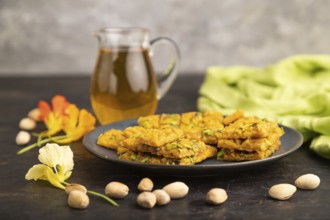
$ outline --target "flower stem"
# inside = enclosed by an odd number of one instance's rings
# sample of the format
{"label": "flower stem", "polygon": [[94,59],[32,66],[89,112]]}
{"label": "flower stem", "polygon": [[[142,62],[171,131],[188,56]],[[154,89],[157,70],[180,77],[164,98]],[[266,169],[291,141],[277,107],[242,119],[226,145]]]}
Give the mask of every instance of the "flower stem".
{"label": "flower stem", "polygon": [[45,131],[43,132],[41,132],[38,136],[37,142],[37,146],[40,147],[42,143],[41,144],[42,139],[47,132]]}
{"label": "flower stem", "polygon": [[36,143],[30,145],[24,148],[17,152],[18,155],[22,154],[36,147],[38,147],[53,140],[58,140],[68,137],[65,135],[61,135],[63,136],[58,136],[49,138],[39,141]]}
{"label": "flower stem", "polygon": [[114,206],[118,207],[119,205],[119,204],[115,202],[115,201],[108,197],[100,193],[96,193],[98,192],[88,190],[87,193],[100,197],[104,199]]}

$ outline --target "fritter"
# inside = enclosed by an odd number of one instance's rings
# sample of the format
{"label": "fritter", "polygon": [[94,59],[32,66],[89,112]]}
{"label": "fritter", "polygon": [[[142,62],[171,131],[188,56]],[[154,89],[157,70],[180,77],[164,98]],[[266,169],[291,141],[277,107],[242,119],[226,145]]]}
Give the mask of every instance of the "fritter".
{"label": "fritter", "polygon": [[[176,141],[165,144],[164,146],[158,147],[149,146],[144,144],[132,145],[127,145],[123,144],[122,146],[130,150],[135,151],[146,153],[149,153],[160,157],[164,157],[178,159],[186,157],[190,157],[205,151],[209,150],[208,146],[203,142],[194,140],[186,139],[181,139]],[[213,148],[216,154],[217,149],[213,147]]]}
{"label": "fritter", "polygon": [[112,129],[100,134],[97,141],[97,144],[105,147],[108,148],[116,150],[120,145],[121,147],[121,143],[125,138],[122,131],[120,130]]}
{"label": "fritter", "polygon": [[268,157],[272,154],[279,148],[280,144],[281,144],[279,140],[276,140],[275,142],[266,149],[262,151],[250,151],[231,149],[223,148],[218,152],[217,157],[218,160],[229,161],[245,161],[263,159]]}
{"label": "fritter", "polygon": [[160,115],[151,115],[147,116],[139,117],[137,122],[139,126],[146,128],[159,128],[160,126]]}
{"label": "fritter", "polygon": [[167,114],[155,115],[140,117],[138,120],[138,126],[146,128],[162,128],[171,126],[174,127],[179,127],[184,133],[185,138],[190,139],[196,140],[200,140],[208,144],[217,144],[217,136],[220,136],[222,128],[224,127],[223,122],[223,115],[219,112],[207,112],[203,113],[199,112],[188,112],[181,114]]}
{"label": "fritter", "polygon": [[159,126],[161,127],[172,126],[177,127],[179,126],[181,121],[181,117],[180,114],[161,114],[159,120],[160,120],[159,122]]}
{"label": "fritter", "polygon": [[207,149],[192,156],[185,157],[177,159],[176,158],[162,157],[157,156],[152,154],[129,150],[130,149],[119,147],[117,150],[118,155],[120,159],[139,162],[146,163],[155,164],[176,165],[193,165],[202,161],[208,158],[213,157],[216,155],[217,151],[214,147],[208,146],[205,148]]}
{"label": "fritter", "polygon": [[224,118],[223,123],[224,125],[228,125],[237,120],[244,117],[244,111],[240,109],[237,110],[233,113]]}
{"label": "fritter", "polygon": [[158,164],[167,164],[190,165],[200,162],[205,159],[217,155],[217,159],[228,161],[241,161],[262,159],[268,157],[278,149],[281,143],[279,138],[285,133],[276,121],[251,116],[245,117],[243,110],[237,110],[232,114],[225,117],[219,112],[189,112],[181,114],[164,114],[139,117],[137,126],[131,126],[122,131],[113,129],[105,132],[98,137],[97,144],[112,149],[117,150],[119,158],[127,160]]}
{"label": "fritter", "polygon": [[207,144],[211,144],[213,145],[217,144],[218,138],[221,134],[224,127],[223,120],[223,115],[219,112],[205,112],[204,114],[203,112],[202,126],[201,141],[202,141]]}
{"label": "fritter", "polygon": [[[278,132],[276,133],[271,133],[268,137],[258,138],[237,139],[219,139],[218,143],[218,147],[222,149],[224,148],[234,150],[241,150],[250,152],[253,151],[262,151],[266,150],[273,144],[277,141],[278,141],[280,137],[283,133],[282,132]],[[280,130],[282,131],[282,129],[278,129]]]}
{"label": "fritter", "polygon": [[184,137],[184,134],[182,130],[178,128],[174,127],[167,127],[156,129],[152,128],[148,129],[138,126],[132,126],[134,127],[129,127],[124,130],[124,134],[125,138],[123,141],[125,145],[134,145],[143,144],[148,145],[154,147],[159,147],[163,146],[167,143],[172,142],[179,139]]}
{"label": "fritter", "polygon": [[278,129],[278,124],[277,122],[265,119],[261,119],[257,117],[251,116],[247,117],[244,117],[237,120],[227,126],[226,125],[222,131],[221,138],[222,139],[237,139],[258,138],[266,137],[270,134],[274,132],[279,132]]}

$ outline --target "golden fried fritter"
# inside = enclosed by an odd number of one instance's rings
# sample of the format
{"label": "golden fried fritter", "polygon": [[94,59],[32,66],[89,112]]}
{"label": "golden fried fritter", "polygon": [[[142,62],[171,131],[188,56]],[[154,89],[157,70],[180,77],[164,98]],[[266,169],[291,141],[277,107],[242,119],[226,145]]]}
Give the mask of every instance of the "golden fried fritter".
{"label": "golden fried fritter", "polygon": [[266,137],[270,134],[274,132],[280,132],[278,129],[278,123],[274,121],[271,121],[266,119],[262,119],[252,116],[247,117],[241,118],[232,123],[227,126],[226,125],[222,131],[221,138],[222,139],[238,139],[255,138],[259,138]]}
{"label": "golden fried fritter", "polygon": [[146,163],[155,164],[176,165],[193,165],[202,161],[208,158],[213,157],[216,155],[217,151],[214,147],[208,146],[206,146],[206,149],[192,156],[185,157],[177,159],[175,158],[161,157],[147,153],[129,150],[130,149],[120,147],[117,151],[120,159],[139,162]]}
{"label": "golden fried fritter", "polygon": [[223,123],[223,115],[219,112],[206,112],[204,113],[203,114],[202,126],[201,139],[202,141],[207,144],[217,144],[218,138],[221,134],[224,127]]}
{"label": "golden fried fritter", "polygon": [[149,146],[144,144],[132,145],[127,145],[123,144],[123,147],[125,147],[130,150],[135,151],[146,153],[149,153],[157,156],[171,158],[178,159],[186,157],[190,157],[195,155],[201,152],[208,150],[208,146],[203,142],[194,140],[186,139],[181,139],[176,141],[165,144],[164,146],[158,147]]}
{"label": "golden fried fritter", "polygon": [[138,126],[132,126],[134,127],[129,127],[124,130],[124,136],[126,137],[123,144],[130,145],[145,144],[154,147],[159,147],[163,146],[167,143],[172,142],[178,139],[183,138],[184,134],[182,130],[178,128],[174,127],[166,127],[158,129],[154,129],[152,128],[148,129]]}
{"label": "golden fried fritter", "polygon": [[160,121],[159,123],[160,127],[169,126],[173,126],[177,127],[179,126],[181,121],[181,117],[180,114],[161,114],[160,117]]}
{"label": "golden fried fritter", "polygon": [[182,126],[191,128],[198,127],[200,126],[203,118],[203,116],[201,112],[186,112],[188,113],[183,113],[181,116],[181,122],[180,127]]}
{"label": "golden fried fritter", "polygon": [[281,143],[280,138],[284,133],[283,129],[279,127],[277,122],[252,116],[247,117],[241,117],[232,122],[223,128],[222,132],[220,136],[218,136],[218,141],[217,145],[220,150],[218,154],[217,159],[221,160],[232,161],[240,161],[262,159],[268,157],[278,149]]}
{"label": "golden fried fritter", "polygon": [[224,118],[223,123],[224,125],[228,125],[233,122],[243,117],[244,117],[244,111],[240,109],[237,109],[235,112],[230,115],[228,115],[228,116]]}
{"label": "golden fried fritter", "polygon": [[266,149],[262,151],[248,151],[231,149],[223,148],[218,152],[217,158],[218,160],[229,161],[245,161],[263,159],[268,157],[272,154],[279,148],[280,144],[281,144],[279,140],[276,140],[275,142]]}
{"label": "golden fried fritter", "polygon": [[181,122],[181,118],[180,114],[162,114],[160,115],[154,115],[139,117],[138,120],[138,126],[140,126],[146,128],[159,128],[168,126],[172,126],[177,127],[179,126]]}
{"label": "golden fried fritter", "polygon": [[[117,130],[110,130],[100,135],[98,139],[97,143],[102,146],[117,150],[120,159],[159,164],[168,164],[191,165],[216,155],[218,160],[239,161],[262,159],[268,157],[278,149],[280,145],[280,138],[284,133],[283,129],[279,127],[277,122],[252,116],[244,117],[244,111],[238,110],[225,118],[220,112],[189,112],[181,114],[165,114],[145,116],[138,118],[138,126],[132,126],[127,128],[123,131]],[[218,146],[216,148],[212,147],[208,145]]]}
{"label": "golden fried fritter", "polygon": [[150,115],[148,116],[139,117],[137,122],[139,127],[140,126],[146,128],[159,128],[160,124],[159,125],[160,119],[160,115]]}
{"label": "golden fried fritter", "polygon": [[278,141],[282,133],[272,133],[267,137],[261,138],[257,138],[237,139],[219,139],[218,143],[218,147],[222,149],[223,148],[234,150],[254,151],[265,151],[277,141]]}
{"label": "golden fried fritter", "polygon": [[207,112],[203,113],[199,112],[187,112],[189,113],[177,114],[166,114],[156,115],[141,117],[138,120],[138,126],[146,128],[162,128],[170,126],[177,127],[183,130],[185,134],[185,138],[196,140],[201,140],[208,144],[217,144],[217,136],[220,136],[221,131],[224,126],[223,123],[223,115],[219,112]]}
{"label": "golden fried fritter", "polygon": [[100,134],[97,141],[97,144],[105,147],[108,148],[116,150],[120,145],[121,147],[121,142],[126,138],[123,136],[123,132],[120,130],[118,130],[112,129]]}

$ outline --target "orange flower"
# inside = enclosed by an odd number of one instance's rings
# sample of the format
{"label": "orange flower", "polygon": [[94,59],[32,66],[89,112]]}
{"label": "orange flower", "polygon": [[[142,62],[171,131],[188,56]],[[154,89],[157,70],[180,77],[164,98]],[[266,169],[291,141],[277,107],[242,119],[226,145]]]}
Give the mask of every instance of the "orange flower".
{"label": "orange flower", "polygon": [[[85,109],[79,110],[75,104],[71,104],[67,101],[65,97],[57,95],[52,100],[52,109],[48,103],[42,100],[38,103],[38,107],[41,113],[40,117],[44,122],[48,130],[36,135],[39,137],[37,142],[26,147],[17,152],[17,154],[22,154],[36,147],[39,147],[43,144],[50,142],[55,142],[61,144],[66,144],[80,139],[87,133],[94,129],[96,121],[95,117]],[[64,132],[66,135],[56,136],[52,136],[59,132]]]}
{"label": "orange flower", "polygon": [[55,141],[58,143],[64,144],[79,140],[80,139],[87,133],[95,128],[96,119],[93,115],[84,109],[80,110],[73,104],[70,104],[67,108],[65,113],[66,113],[63,119],[62,129],[66,134],[67,137],[63,139],[57,140]]}
{"label": "orange flower", "polygon": [[45,133],[46,136],[51,136],[57,133],[62,130],[62,125],[63,117],[65,113],[65,109],[69,106],[70,103],[68,102],[64,96],[57,95],[52,98],[52,109],[49,104],[43,100],[39,101],[38,106],[38,107],[40,111],[40,116],[41,120],[43,120],[48,130]]}

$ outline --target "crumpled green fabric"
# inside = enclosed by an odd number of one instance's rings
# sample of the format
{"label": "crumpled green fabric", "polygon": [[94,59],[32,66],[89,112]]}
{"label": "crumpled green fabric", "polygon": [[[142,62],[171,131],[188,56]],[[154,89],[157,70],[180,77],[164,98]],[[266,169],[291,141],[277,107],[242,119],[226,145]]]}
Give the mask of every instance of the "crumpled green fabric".
{"label": "crumpled green fabric", "polygon": [[311,140],[310,148],[321,156],[330,159],[330,55],[296,55],[282,60],[275,64],[262,68],[242,66],[224,67],[216,66],[208,67],[205,79],[200,88],[197,104],[198,111],[203,111],[214,110],[229,114],[239,108],[244,110],[247,115],[257,115],[260,117],[268,117],[276,119],[282,124],[296,129],[302,133],[305,142]]}

